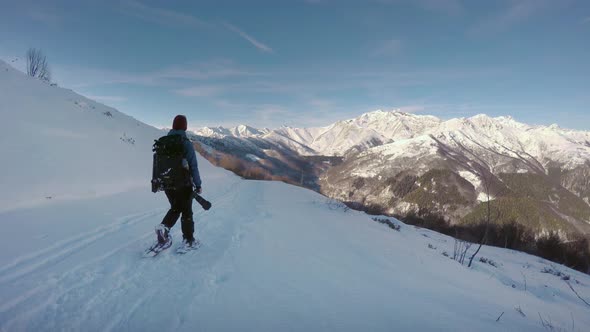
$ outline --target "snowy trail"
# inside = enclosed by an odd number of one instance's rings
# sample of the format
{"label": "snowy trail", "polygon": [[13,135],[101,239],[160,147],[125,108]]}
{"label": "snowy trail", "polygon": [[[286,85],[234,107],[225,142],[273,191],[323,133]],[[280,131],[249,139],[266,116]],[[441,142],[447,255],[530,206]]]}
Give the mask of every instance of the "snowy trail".
{"label": "snowy trail", "polygon": [[[11,298],[5,297],[0,309],[1,328],[10,331],[25,329],[48,329],[47,320],[66,322],[70,329],[82,328],[95,318],[87,315],[98,309],[117,308],[118,303],[128,304],[128,299],[133,298],[131,310],[107,310],[96,322],[96,328],[109,330],[120,328],[145,303],[156,298],[161,300],[169,296],[168,292],[175,283],[174,276],[184,276],[188,270],[203,271],[225,253],[232,244],[239,240],[239,231],[232,232],[230,227],[237,227],[238,220],[226,218],[215,220],[217,211],[236,209],[235,202],[238,188],[243,182],[232,176],[220,192],[210,195],[216,209],[204,213],[195,203],[195,216],[197,233],[206,241],[198,254],[205,260],[187,261],[188,257],[175,256],[171,253],[182,237],[177,226],[173,232],[176,243],[171,250],[154,259],[141,258],[143,251],[153,239],[153,225],[159,223],[167,210],[166,201],[161,202],[162,207],[148,212],[115,218],[115,222],[65,239],[45,248],[16,258],[0,267],[0,289],[17,295]],[[212,272],[208,271],[204,278],[193,280],[191,286],[198,282],[207,287]],[[72,302],[85,304],[75,310],[63,305]],[[37,326],[35,319],[40,313],[44,314]],[[207,244],[215,240],[216,247],[212,248]],[[248,192],[251,198],[256,200],[255,192]],[[98,253],[105,247],[109,248],[107,252]],[[80,260],[81,257],[93,257],[88,260]],[[106,326],[106,317],[112,317]],[[109,243],[118,243],[113,248]]]}
{"label": "snowy trail", "polygon": [[121,221],[118,221],[106,226],[81,234],[69,239],[61,241],[45,249],[18,258],[13,262],[5,266],[0,269],[0,283],[10,281],[35,271],[45,266],[53,264],[64,259],[87,246],[92,244],[107,236],[119,231],[125,227],[144,221],[149,218],[162,214],[162,209],[159,209],[155,212],[150,212],[131,217],[123,217]]}
{"label": "snowy trail", "polygon": [[[501,264],[496,268],[480,263],[470,270],[443,256],[442,251],[452,252],[453,240],[437,233],[400,224],[400,232],[394,231],[359,212],[348,211],[310,191],[280,183],[245,181],[201,161],[207,183],[205,196],[214,204],[209,212],[194,204],[196,231],[203,244],[199,250],[185,255],[175,255],[174,250],[182,239],[179,224],[173,230],[174,246],[154,258],[142,258],[143,251],[154,240],[153,227],[160,222],[168,207],[164,194],[153,195],[146,190],[134,191],[100,199],[74,201],[0,214],[0,219],[16,226],[8,229],[7,236],[31,239],[14,247],[0,242],[0,293],[3,300],[0,306],[0,331],[136,331],[229,331],[252,330],[270,331],[337,330],[342,331],[437,330],[487,330],[540,331],[539,313],[558,327],[570,326],[573,315],[578,332],[590,325],[589,311],[558,277],[540,272],[542,268],[553,266],[546,261],[520,253],[494,248],[482,248],[482,255]],[[590,297],[590,277],[562,267],[569,275],[582,296]],[[515,311],[515,307],[521,307],[526,317]],[[500,323],[495,321],[501,312],[505,312]],[[524,292],[523,276],[529,284]]]}

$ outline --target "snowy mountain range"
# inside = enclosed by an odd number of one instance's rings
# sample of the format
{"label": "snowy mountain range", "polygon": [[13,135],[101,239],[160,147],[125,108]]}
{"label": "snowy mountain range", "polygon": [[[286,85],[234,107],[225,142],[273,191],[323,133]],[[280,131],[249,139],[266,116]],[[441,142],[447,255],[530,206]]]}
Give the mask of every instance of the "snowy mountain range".
{"label": "snowy mountain range", "polygon": [[198,134],[204,136],[222,138],[228,136],[243,138],[246,137],[250,137],[263,136],[270,131],[266,129],[259,130],[249,126],[244,125],[240,125],[235,127],[227,129],[223,127],[217,127],[213,128],[205,127],[199,130],[198,129]]}
{"label": "snowy mountain range", "polygon": [[[274,130],[262,130],[241,126],[232,129],[204,128],[195,132],[203,143],[220,146],[219,141],[224,142],[225,152],[240,155],[241,147],[236,141],[246,144],[257,144],[261,141],[292,151],[306,161],[311,157],[330,156],[339,158],[338,162],[317,172],[315,181],[321,193],[364,209],[397,216],[437,214],[452,222],[478,222],[482,202],[486,202],[488,194],[498,204],[504,199],[533,199],[529,209],[519,208],[512,214],[503,213],[502,222],[515,220],[533,227],[539,232],[554,231],[590,234],[590,132],[567,130],[556,126],[533,126],[518,122],[510,117],[490,117],[486,115],[452,119],[444,121],[433,116],[419,115],[394,111],[388,112],[379,110],[321,128],[296,128],[284,127]],[[256,156],[262,161],[269,157],[261,149]],[[531,217],[530,209],[543,212],[537,217]]]}
{"label": "snowy mountain range", "polygon": [[[406,144],[419,146],[430,145],[436,138],[447,144],[472,146],[476,142],[484,148],[511,157],[540,164],[531,167],[540,166],[546,168],[553,162],[557,162],[569,169],[585,164],[590,158],[590,132],[567,130],[556,125],[546,126],[533,126],[520,123],[509,117],[492,117],[482,114],[467,118],[458,118],[445,121],[430,115],[419,115],[395,111],[377,111],[366,113],[356,118],[337,122],[326,127],[312,128],[299,128],[283,127],[273,130],[265,128],[260,130],[243,125],[227,129],[222,127],[212,128],[205,127],[196,131],[196,135],[221,138],[229,136],[241,138],[259,138],[271,141],[288,143],[289,147],[303,155],[343,156],[352,151],[363,151],[376,146],[381,146],[381,153],[401,151],[399,145],[388,145],[402,140]],[[497,167],[503,165],[494,163],[489,167]]]}
{"label": "snowy mountain range", "polygon": [[[0,62],[0,154],[2,159],[0,224],[2,228],[0,251],[0,331],[269,331],[288,330],[389,331],[393,330],[448,331],[537,331],[545,329],[584,331],[590,326],[588,308],[582,300],[590,298],[590,279],[588,275],[522,252],[484,246],[470,269],[453,258],[457,242],[449,236],[403,224],[394,218],[372,218],[309,190],[277,182],[246,181],[198,157],[205,196],[214,204],[212,209],[204,212],[194,203],[196,233],[203,244],[199,250],[180,257],[170,249],[151,260],[141,255],[154,238],[153,230],[170,207],[163,194],[152,195],[149,186],[153,140],[163,134],[159,130],[73,92],[32,79]],[[179,224],[171,231],[176,247],[181,236]]]}

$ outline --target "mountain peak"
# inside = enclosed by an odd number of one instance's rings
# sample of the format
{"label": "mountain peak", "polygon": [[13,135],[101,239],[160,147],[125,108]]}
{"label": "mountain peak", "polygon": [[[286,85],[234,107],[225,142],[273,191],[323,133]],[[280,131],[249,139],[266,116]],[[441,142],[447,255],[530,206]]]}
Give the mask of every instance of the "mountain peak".
{"label": "mountain peak", "polygon": [[237,126],[230,129],[228,130],[234,135],[232,136],[241,137],[250,137],[260,135],[262,135],[266,133],[264,130],[260,130],[247,125],[241,124]]}
{"label": "mountain peak", "polygon": [[385,111],[381,109],[376,110],[365,113],[358,117],[369,116],[386,116],[390,115],[397,116],[414,116],[414,114],[401,111],[400,109],[393,109],[389,111]]}

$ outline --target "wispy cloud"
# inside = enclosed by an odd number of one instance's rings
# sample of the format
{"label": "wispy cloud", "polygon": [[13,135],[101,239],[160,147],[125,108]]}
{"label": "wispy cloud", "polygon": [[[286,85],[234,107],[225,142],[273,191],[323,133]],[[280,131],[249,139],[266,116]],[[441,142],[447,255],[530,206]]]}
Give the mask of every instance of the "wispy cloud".
{"label": "wispy cloud", "polygon": [[225,22],[223,22],[224,26],[228,29],[236,33],[244,39],[260,50],[267,53],[274,53],[273,49],[270,47],[259,41],[250,35],[233,25],[229,23]]}
{"label": "wispy cloud", "polygon": [[417,0],[416,3],[423,8],[427,10],[438,12],[443,12],[449,14],[458,14],[463,13],[465,9],[462,4],[459,0]]}
{"label": "wispy cloud", "polygon": [[109,69],[88,67],[65,65],[67,66],[53,65],[53,79],[61,85],[66,87],[75,89],[96,86],[119,84],[128,84],[150,86],[157,85],[158,77],[148,74],[134,73]]}
{"label": "wispy cloud", "polygon": [[263,76],[263,73],[249,71],[238,68],[232,61],[220,60],[218,61],[210,61],[199,63],[191,63],[171,65],[158,70],[144,73],[135,73],[108,69],[74,66],[57,66],[54,71],[57,81],[74,88],[102,85],[121,84],[129,84],[151,86],[168,85],[174,81],[200,81],[212,79],[219,79],[246,76]]}
{"label": "wispy cloud", "polygon": [[585,18],[581,21],[583,22],[581,23],[586,24],[590,23],[590,16]]}
{"label": "wispy cloud", "polygon": [[472,35],[493,34],[505,31],[516,25],[525,21],[534,15],[546,10],[556,4],[548,0],[513,0],[509,2],[509,6],[498,13],[492,14],[471,28],[468,33]]}
{"label": "wispy cloud", "polygon": [[217,111],[228,115],[232,120],[224,123],[212,123],[213,126],[221,125],[225,127],[232,127],[241,124],[250,125],[259,128],[275,128],[284,125],[295,125],[309,122],[315,120],[311,114],[316,114],[315,112],[305,111],[295,111],[286,105],[271,103],[256,103],[237,101],[230,99],[216,99],[213,103]]}
{"label": "wispy cloud", "polygon": [[190,15],[177,11],[161,8],[149,6],[137,0],[124,0],[122,2],[121,11],[127,15],[137,17],[150,22],[174,26],[181,26],[202,27],[208,25],[207,23]]}
{"label": "wispy cloud", "polygon": [[498,66],[494,67],[481,68],[475,67],[461,67],[454,66],[454,67],[430,69],[424,69],[400,71],[385,70],[371,71],[365,71],[350,73],[349,77],[357,82],[366,82],[369,88],[384,85],[388,87],[393,87],[416,86],[446,83],[453,81],[460,81],[496,78],[510,72],[506,68]]}
{"label": "wispy cloud", "polygon": [[215,79],[244,76],[264,76],[265,74],[261,72],[242,69],[237,66],[233,61],[227,60],[215,60],[197,63],[188,63],[169,66],[161,70],[151,73],[151,75],[162,79],[176,79],[199,80]]}
{"label": "wispy cloud", "polygon": [[401,51],[402,47],[402,42],[398,39],[391,39],[383,41],[378,47],[376,47],[372,53],[373,56],[381,57],[392,56],[396,55]]}
{"label": "wispy cloud", "polygon": [[307,103],[313,108],[317,110],[331,110],[335,108],[336,103],[332,100],[321,98],[314,97],[314,98],[309,99]]}
{"label": "wispy cloud", "polygon": [[[265,77],[258,79],[245,78],[217,81],[213,84],[195,84],[171,90],[177,94],[196,97],[239,96],[247,96],[265,98],[275,98],[280,97],[289,100],[297,99],[308,107],[317,110],[334,109],[338,108],[332,99],[317,96],[331,96],[348,91],[355,91],[379,99],[391,97],[392,92],[401,88],[422,86],[427,87],[454,84],[458,81],[473,80],[477,82],[485,79],[496,78],[506,74],[505,68],[498,67],[484,68],[468,68],[454,67],[449,69],[400,71],[396,70],[361,71],[346,72],[330,70],[296,69],[289,72],[268,73]],[[330,77],[330,84],[322,79],[309,80],[310,77]]]}
{"label": "wispy cloud", "polygon": [[[272,128],[288,123],[292,123],[291,119],[296,114],[286,106],[278,104],[264,103],[252,103],[237,101],[229,99],[215,99],[213,104],[217,111],[228,115],[227,119],[232,119],[226,121],[210,123],[209,126],[217,126],[232,127],[241,124],[251,125],[258,128],[267,127]],[[207,124],[202,125],[207,126]]]}
{"label": "wispy cloud", "polygon": [[[214,27],[219,28],[218,24],[212,24],[185,13],[173,10],[150,6],[138,0],[123,0],[120,7],[120,11],[126,15],[136,17],[148,21],[159,24],[171,26],[178,26],[198,28],[205,27]],[[261,51],[268,53],[274,53],[273,49],[241,29],[227,22],[220,22],[224,27],[240,36]]]}
{"label": "wispy cloud", "polygon": [[186,88],[175,90],[174,92],[180,95],[192,97],[209,97],[217,95],[221,93],[225,89],[221,86],[211,85],[201,85],[199,86],[194,86]]}
{"label": "wispy cloud", "polygon": [[45,1],[23,0],[17,1],[0,1],[0,7],[2,11],[0,15],[0,20],[4,20],[8,16],[14,16],[30,24],[40,24],[50,28],[55,28],[72,19],[72,17],[68,14],[69,10],[59,1]]}
{"label": "wispy cloud", "polygon": [[466,10],[460,0],[374,0],[375,2],[387,4],[397,4],[401,3],[404,4],[406,3],[420,8],[428,11],[453,15],[461,14]]}
{"label": "wispy cloud", "polygon": [[277,123],[284,123],[284,120],[289,117],[290,113],[288,109],[280,105],[267,104],[258,106],[253,110],[255,119],[257,123],[262,123],[266,126],[276,126]]}
{"label": "wispy cloud", "polygon": [[[436,13],[441,13],[451,15],[461,14],[465,12],[465,8],[460,0],[357,0],[352,2],[364,4],[386,4],[384,5],[407,4],[428,11]],[[312,5],[325,4],[331,4],[338,5],[340,0],[305,0],[305,2]]]}
{"label": "wispy cloud", "polygon": [[49,26],[56,26],[62,21],[62,17],[55,11],[47,8],[32,7],[28,9],[27,14],[32,20],[42,23]]}

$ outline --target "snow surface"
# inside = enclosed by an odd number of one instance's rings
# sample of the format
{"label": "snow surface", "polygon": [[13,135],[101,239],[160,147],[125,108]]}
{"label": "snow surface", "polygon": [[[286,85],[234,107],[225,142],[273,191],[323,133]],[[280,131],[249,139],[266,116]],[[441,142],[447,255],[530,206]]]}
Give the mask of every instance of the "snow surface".
{"label": "snow surface", "polygon": [[[168,206],[163,195],[154,195],[142,189],[105,197],[65,202],[0,214],[0,222],[12,225],[2,229],[7,240],[0,244],[0,292],[3,302],[0,306],[0,326],[3,331],[39,330],[186,331],[289,330],[298,331],[321,330],[360,331],[420,330],[537,331],[541,329],[538,313],[558,327],[569,328],[573,315],[578,332],[590,326],[589,310],[559,277],[539,272],[553,265],[544,260],[513,251],[484,247],[480,255],[499,263],[497,268],[478,262],[471,270],[442,255],[453,252],[453,239],[434,232],[403,225],[399,233],[375,222],[360,212],[345,211],[315,193],[281,183],[245,181],[209,165],[200,158],[206,194],[215,207],[207,212],[196,210],[196,230],[203,244],[200,250],[181,257],[172,253],[181,236],[178,225],[173,231],[175,246],[154,259],[142,258],[141,253],[154,237],[152,229],[162,218]],[[590,277],[558,265],[558,270],[571,275],[573,287],[587,299],[590,295]],[[514,310],[519,306],[527,316],[523,317]],[[505,311],[500,323],[494,320]]]}
{"label": "snow surface", "polygon": [[481,180],[477,175],[470,171],[462,171],[464,170],[458,172],[458,174],[464,179],[471,183],[475,189],[478,189],[481,184]]}
{"label": "snow surface", "polygon": [[57,200],[99,196],[148,185],[152,170],[145,169],[145,165],[151,163],[151,147],[154,139],[162,135],[160,131],[113,109],[79,95],[70,90],[51,86],[29,77],[0,61],[0,149],[2,156],[0,203],[0,211],[14,208],[42,204],[50,200]]}
{"label": "snow surface", "polygon": [[[169,207],[163,194],[152,195],[148,187],[130,187],[122,182],[113,195],[87,196],[66,178],[48,173],[46,167],[61,169],[75,180],[85,177],[88,189],[97,186],[93,171],[109,165],[115,158],[120,165],[134,165],[139,178],[149,179],[152,128],[129,121],[117,123],[99,121],[91,111],[69,119],[68,134],[72,138],[92,132],[95,145],[87,148],[96,153],[90,173],[79,166],[77,158],[52,158],[61,155],[55,143],[64,143],[63,135],[36,135],[44,127],[54,130],[58,122],[43,118],[48,110],[22,100],[13,104],[15,112],[25,111],[31,104],[30,117],[12,117],[11,125],[22,129],[15,132],[24,146],[37,146],[46,159],[39,159],[33,154],[20,154],[22,165],[31,164],[49,177],[35,185],[16,190],[33,195],[54,176],[68,184],[61,191],[77,199],[49,200],[44,204],[15,207],[0,212],[3,239],[0,245],[0,331],[381,331],[403,330],[432,331],[543,331],[539,315],[558,329],[586,331],[590,328],[590,310],[557,274],[541,273],[544,268],[567,274],[572,287],[586,300],[590,300],[590,276],[523,253],[485,246],[479,255],[497,262],[497,267],[477,261],[470,270],[442,254],[453,254],[453,239],[428,230],[407,226],[394,219],[388,221],[401,227],[397,231],[311,191],[277,182],[246,181],[199,158],[205,196],[214,204],[211,210],[203,211],[194,203],[197,236],[203,244],[199,250],[185,255],[173,254],[181,236],[179,224],[173,229],[174,247],[154,258],[142,258],[142,252],[154,239],[153,227],[160,222]],[[135,126],[136,152],[123,153],[110,137],[120,129],[130,134]],[[86,141],[71,138],[72,147],[85,158]],[[14,178],[25,179],[29,168],[12,168]],[[44,91],[44,98],[60,100],[62,90]],[[10,83],[1,82],[4,97],[17,92]],[[9,197],[14,187],[2,186],[2,197]],[[36,131],[25,126],[38,115]],[[3,144],[0,151],[4,159],[12,151]],[[27,79],[26,85],[44,84]]]}
{"label": "snow surface", "polygon": [[251,154],[247,154],[246,157],[247,158],[252,161],[254,162],[258,162],[261,158],[260,158],[255,155]]}

